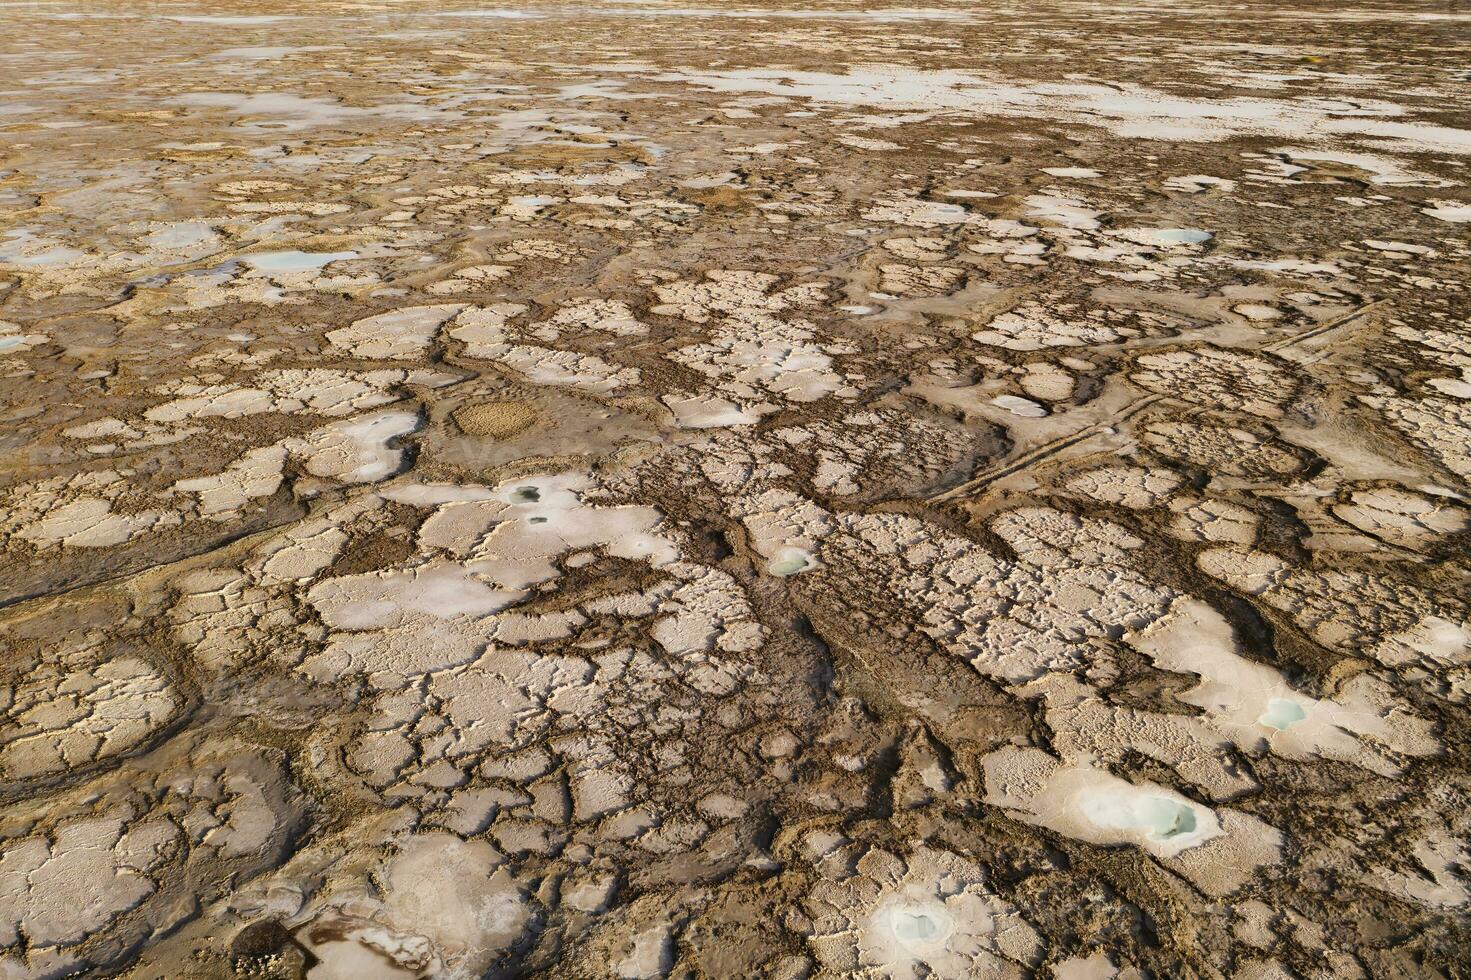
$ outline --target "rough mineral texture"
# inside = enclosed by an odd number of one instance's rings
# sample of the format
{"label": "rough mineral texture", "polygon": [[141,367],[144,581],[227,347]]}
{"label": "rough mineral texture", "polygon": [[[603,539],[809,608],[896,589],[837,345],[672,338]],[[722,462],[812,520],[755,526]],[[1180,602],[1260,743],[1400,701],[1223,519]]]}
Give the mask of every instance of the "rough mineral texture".
{"label": "rough mineral texture", "polygon": [[1471,955],[1471,11],[1453,1],[923,0],[924,6],[773,0],[475,3],[459,0],[0,0],[0,980],[481,980],[485,978],[748,980],[1468,980]]}

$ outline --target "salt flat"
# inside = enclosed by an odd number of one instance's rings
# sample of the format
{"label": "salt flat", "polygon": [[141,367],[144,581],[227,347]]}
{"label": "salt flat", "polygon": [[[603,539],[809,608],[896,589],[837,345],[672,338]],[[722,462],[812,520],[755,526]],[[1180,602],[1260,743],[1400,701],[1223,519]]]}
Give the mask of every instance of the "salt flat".
{"label": "salt flat", "polygon": [[912,6],[730,2],[522,3],[0,2],[0,795],[0,977],[265,978],[1053,978],[1072,980],[1466,978],[1471,960],[1471,296],[1471,14],[1454,3],[930,2]]}

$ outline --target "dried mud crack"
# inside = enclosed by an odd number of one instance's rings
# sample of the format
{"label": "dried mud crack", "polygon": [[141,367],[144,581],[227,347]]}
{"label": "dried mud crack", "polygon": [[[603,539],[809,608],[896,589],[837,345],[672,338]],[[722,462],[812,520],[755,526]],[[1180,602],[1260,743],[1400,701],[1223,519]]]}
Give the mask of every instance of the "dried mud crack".
{"label": "dried mud crack", "polygon": [[1247,3],[629,4],[61,0],[0,4],[0,829],[0,978],[465,980],[496,977],[817,980],[1463,980],[1471,972],[1471,14],[1452,3]]}

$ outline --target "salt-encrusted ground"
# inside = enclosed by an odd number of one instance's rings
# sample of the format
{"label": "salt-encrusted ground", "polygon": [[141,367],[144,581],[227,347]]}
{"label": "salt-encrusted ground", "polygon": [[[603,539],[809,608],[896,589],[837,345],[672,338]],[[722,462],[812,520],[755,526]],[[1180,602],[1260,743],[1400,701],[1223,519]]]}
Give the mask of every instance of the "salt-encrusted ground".
{"label": "salt-encrusted ground", "polygon": [[6,2],[0,3],[0,645],[0,978],[653,978],[1458,978],[1471,976],[1471,588],[1471,13],[1451,2],[846,4],[628,3],[474,6],[435,2]]}

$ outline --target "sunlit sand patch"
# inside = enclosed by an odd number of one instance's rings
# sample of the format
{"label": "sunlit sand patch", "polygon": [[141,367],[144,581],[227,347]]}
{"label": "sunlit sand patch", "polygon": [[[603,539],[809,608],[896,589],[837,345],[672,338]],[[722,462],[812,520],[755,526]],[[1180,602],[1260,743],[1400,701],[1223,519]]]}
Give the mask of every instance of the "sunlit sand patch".
{"label": "sunlit sand patch", "polygon": [[452,417],[456,425],[467,434],[498,439],[509,439],[526,431],[538,422],[539,415],[533,406],[524,402],[506,401],[489,401],[465,405],[455,410]]}

